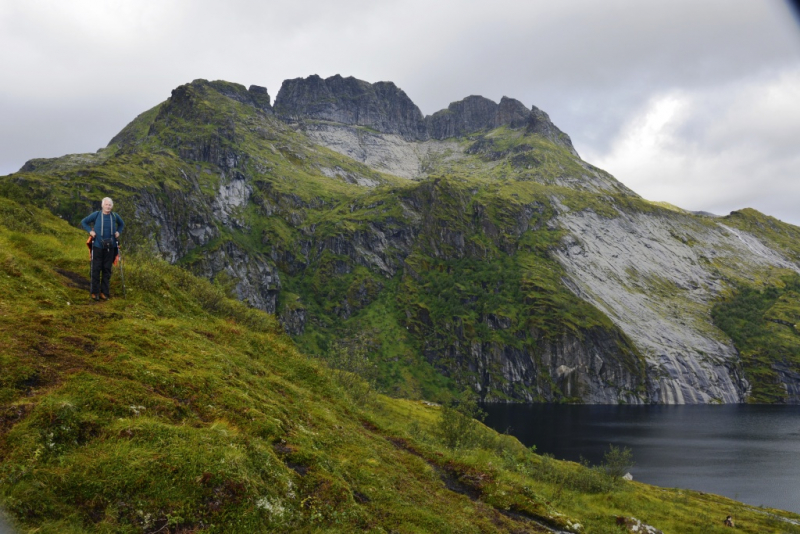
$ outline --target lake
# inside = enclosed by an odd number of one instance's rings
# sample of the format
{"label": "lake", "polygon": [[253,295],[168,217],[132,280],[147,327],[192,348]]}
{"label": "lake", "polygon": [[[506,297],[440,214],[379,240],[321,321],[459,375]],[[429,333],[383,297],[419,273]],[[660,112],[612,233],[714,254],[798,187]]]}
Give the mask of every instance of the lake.
{"label": "lake", "polygon": [[593,464],[600,463],[609,444],[631,448],[636,466],[629,469],[635,480],[663,487],[685,488],[723,495],[756,506],[762,505],[800,513],[800,406],[708,405],[665,405],[635,406],[486,404],[481,407],[487,412],[486,424],[499,431],[507,431],[527,446],[536,445],[538,453],[549,453],[560,459],[578,461],[582,455]]}

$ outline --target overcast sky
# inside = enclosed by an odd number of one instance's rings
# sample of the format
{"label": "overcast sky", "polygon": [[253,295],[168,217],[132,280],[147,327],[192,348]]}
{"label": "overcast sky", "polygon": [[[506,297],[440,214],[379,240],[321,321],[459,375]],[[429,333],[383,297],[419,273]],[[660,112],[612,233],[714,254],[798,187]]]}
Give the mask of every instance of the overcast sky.
{"label": "overcast sky", "polygon": [[30,158],[94,151],[103,146],[135,116],[169,97],[172,88],[200,77],[267,86],[273,100],[283,80],[312,74],[353,76],[370,82],[395,81],[427,115],[473,93],[498,101],[504,94],[547,111],[556,125],[569,134],[583,159],[608,171],[647,199],[668,201],[683,208],[724,214],[748,206],[800,226],[800,28],[794,9],[784,0],[633,0],[575,1],[367,0],[307,1],[207,0],[0,0],[0,175],[14,172]]}

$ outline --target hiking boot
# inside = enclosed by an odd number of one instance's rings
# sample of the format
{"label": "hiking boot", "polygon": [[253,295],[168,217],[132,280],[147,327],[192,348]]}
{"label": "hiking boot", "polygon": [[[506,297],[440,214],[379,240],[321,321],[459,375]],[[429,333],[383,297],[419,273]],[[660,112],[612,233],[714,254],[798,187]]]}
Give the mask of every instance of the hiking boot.
{"label": "hiking boot", "polygon": [[101,301],[105,301],[108,300],[109,297],[102,293],[100,293],[99,298]]}
{"label": "hiking boot", "polygon": [[91,296],[92,300],[96,300],[95,301],[99,300],[98,296],[95,294],[91,294]]}

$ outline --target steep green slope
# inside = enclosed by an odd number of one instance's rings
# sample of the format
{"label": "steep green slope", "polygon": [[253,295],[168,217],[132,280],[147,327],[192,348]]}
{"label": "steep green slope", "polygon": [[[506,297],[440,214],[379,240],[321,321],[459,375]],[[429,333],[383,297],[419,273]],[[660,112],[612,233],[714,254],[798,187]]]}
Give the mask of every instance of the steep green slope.
{"label": "steep green slope", "polygon": [[[731,285],[729,293],[715,304],[711,314],[715,324],[731,338],[740,354],[743,370],[751,385],[751,393],[746,400],[753,403],[781,403],[794,402],[800,392],[795,385],[800,377],[800,295],[800,278],[796,272],[784,269],[774,269],[754,277],[750,274],[722,268]],[[800,229],[750,208],[733,212],[723,219],[726,225],[760,236],[787,257],[795,261],[800,260]]]}
{"label": "steep green slope", "polygon": [[[552,216],[545,191],[536,183],[481,184],[461,179],[440,177],[391,190],[379,197],[377,192],[335,214],[342,218],[317,225],[317,239],[360,244],[370,235],[415,232],[413,244],[401,251],[381,250],[385,265],[398,265],[389,284],[376,270],[354,267],[352,249],[318,258],[302,273],[297,287],[291,277],[285,283],[316,308],[310,308],[314,316],[332,317],[323,329],[312,323],[299,341],[309,350],[323,351],[331,334],[346,335],[347,329],[377,332],[376,346],[386,344],[396,350],[397,344],[380,339],[380,332],[400,330],[400,341],[407,354],[421,352],[431,364],[463,386],[478,386],[485,398],[546,400],[580,398],[580,393],[555,383],[546,364],[539,363],[522,381],[510,383],[493,352],[502,352],[522,361],[541,356],[565,339],[596,339],[607,348],[603,356],[610,368],[618,365],[643,385],[643,364],[635,349],[602,313],[579,299],[562,283],[563,269],[547,255],[550,248],[556,246],[563,233],[545,225]],[[422,215],[422,220],[403,220],[403,208],[409,206]],[[496,362],[476,361],[467,354],[479,350]],[[406,397],[415,390],[400,390]],[[307,273],[314,272],[309,286]],[[436,393],[422,388],[424,395]]]}
{"label": "steep green slope", "polygon": [[800,520],[800,516],[749,507],[711,495],[613,481],[599,471],[536,456],[513,439],[475,426],[472,446],[456,450],[445,449],[439,430],[440,409],[417,402],[396,400],[372,394],[355,400],[323,365],[302,355],[280,330],[274,317],[224,297],[218,289],[178,268],[141,254],[126,261],[127,298],[120,298],[120,273],[115,274],[110,303],[91,303],[86,294],[88,260],[82,233],[44,211],[0,198],[0,502],[26,532],[479,532],[544,532],[540,522],[560,529],[592,533],[617,532],[615,516],[635,516],[667,532],[726,532],[719,519],[731,513],[742,532],[800,532],[783,518]]}
{"label": "steep green slope", "polygon": [[742,357],[742,363],[753,389],[749,402],[764,403],[787,402],[790,393],[784,385],[785,381],[780,380],[779,373],[796,374],[800,366],[800,276],[792,274],[777,280],[762,289],[743,284],[731,297],[716,304],[712,311],[712,315],[717,325],[733,339]]}

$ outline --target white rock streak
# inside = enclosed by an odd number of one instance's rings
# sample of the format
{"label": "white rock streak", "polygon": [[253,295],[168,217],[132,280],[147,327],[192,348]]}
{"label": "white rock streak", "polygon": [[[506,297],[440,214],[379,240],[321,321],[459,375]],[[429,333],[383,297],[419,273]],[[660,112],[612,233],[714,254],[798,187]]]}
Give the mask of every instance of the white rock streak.
{"label": "white rock streak", "polygon": [[423,176],[425,171],[425,161],[433,155],[451,151],[460,155],[462,150],[456,142],[440,141],[410,142],[397,135],[373,132],[364,128],[336,124],[315,123],[307,125],[305,133],[315,142],[363,163],[377,170],[389,173],[402,178],[413,179]]}
{"label": "white rock streak", "polygon": [[569,232],[555,255],[568,272],[570,279],[569,287],[579,296],[605,312],[631,339],[646,356],[651,390],[656,396],[652,401],[670,403],[740,402],[747,386],[733,369],[737,352],[724,334],[713,327],[709,313],[712,303],[722,289],[718,266],[750,272],[770,267],[798,267],[748,233],[674,213],[667,217],[656,214],[624,213],[613,219],[606,219],[589,210],[575,213],[561,210],[556,223]]}

